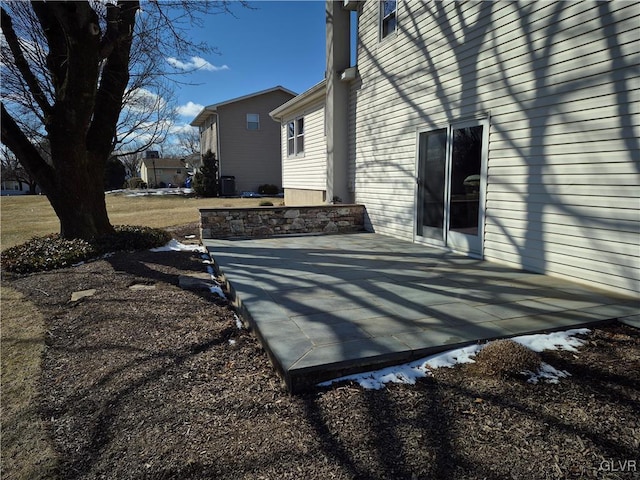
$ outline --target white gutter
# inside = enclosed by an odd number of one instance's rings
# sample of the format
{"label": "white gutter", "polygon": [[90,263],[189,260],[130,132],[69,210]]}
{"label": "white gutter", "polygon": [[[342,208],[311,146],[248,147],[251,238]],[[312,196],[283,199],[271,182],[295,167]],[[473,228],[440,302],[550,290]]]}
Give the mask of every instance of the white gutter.
{"label": "white gutter", "polygon": [[293,112],[301,110],[302,108],[312,104],[325,98],[325,88],[326,84],[325,80],[323,80],[306,91],[297,96],[270,112],[269,114],[274,121],[283,122],[284,118]]}

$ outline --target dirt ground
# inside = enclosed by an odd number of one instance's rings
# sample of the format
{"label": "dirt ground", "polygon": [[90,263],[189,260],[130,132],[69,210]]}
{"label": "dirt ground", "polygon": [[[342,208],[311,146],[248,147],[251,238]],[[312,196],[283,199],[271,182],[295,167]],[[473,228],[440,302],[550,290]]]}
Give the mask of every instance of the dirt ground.
{"label": "dirt ground", "polygon": [[[44,315],[47,332],[38,408],[60,459],[59,479],[332,479],[491,479],[640,478],[640,335],[638,330],[616,323],[592,330],[578,354],[564,351],[543,353],[543,360],[572,374],[557,384],[530,384],[519,378],[497,379],[480,376],[467,367],[443,368],[413,385],[393,385],[381,390],[365,390],[354,384],[342,384],[292,397],[285,391],[258,343],[249,332],[237,328],[234,315],[225,302],[208,291],[187,291],[178,287],[178,275],[206,271],[199,254],[180,252],[122,253],[70,269],[6,279],[7,284],[26,295]],[[71,292],[96,288],[95,295],[71,303]],[[188,228],[174,232],[179,239],[189,232]]]}

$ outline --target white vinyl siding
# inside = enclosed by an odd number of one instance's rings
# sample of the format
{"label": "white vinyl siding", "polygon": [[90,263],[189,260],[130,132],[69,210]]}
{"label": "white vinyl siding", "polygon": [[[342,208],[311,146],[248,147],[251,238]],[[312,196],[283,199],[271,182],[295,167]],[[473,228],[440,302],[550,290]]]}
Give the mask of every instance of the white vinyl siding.
{"label": "white vinyl siding", "polygon": [[[283,122],[282,129],[283,187],[292,189],[315,190],[326,190],[326,139],[324,131],[324,107],[322,102],[304,111],[299,113]],[[299,118],[304,118],[304,152],[298,155],[288,156],[287,136],[289,121],[294,121]]]}
{"label": "white vinyl siding", "polygon": [[640,293],[640,198],[640,84],[637,73],[640,63],[640,43],[637,32],[640,11],[633,2],[480,2],[458,3],[404,1],[396,42],[379,42],[379,7],[377,2],[364,2],[359,18],[358,81],[352,84],[350,94],[350,174],[356,202],[366,204],[372,230],[411,240],[414,229],[416,132],[452,122],[489,115],[489,133],[484,258],[543,273],[562,276],[623,293]]}
{"label": "white vinyl siding", "polygon": [[217,150],[218,145],[217,140],[217,119],[216,115],[211,115],[206,122],[206,128],[200,132],[200,138],[201,150],[202,154],[206,154],[209,150],[215,154],[218,159],[219,156]]}

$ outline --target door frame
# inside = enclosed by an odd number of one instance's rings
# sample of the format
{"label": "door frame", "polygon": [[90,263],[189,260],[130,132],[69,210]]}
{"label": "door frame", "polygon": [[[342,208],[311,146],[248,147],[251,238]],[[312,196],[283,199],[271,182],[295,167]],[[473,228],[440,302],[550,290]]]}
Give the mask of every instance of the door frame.
{"label": "door frame", "polygon": [[[438,247],[464,254],[470,257],[483,259],[484,249],[484,235],[486,215],[486,196],[488,161],[488,151],[490,120],[490,116],[487,114],[482,116],[457,120],[443,124],[436,124],[418,128],[415,135],[416,140],[414,174],[413,242]],[[475,126],[483,126],[482,139],[478,216],[478,231],[477,240],[469,242],[471,236],[449,231],[450,217],[452,143],[454,129],[465,128]],[[444,216],[442,240],[418,235],[418,222],[422,221],[419,217],[420,181],[419,175],[420,153],[420,134],[431,132],[443,129],[447,129],[447,139],[445,165],[445,196],[443,204]],[[457,243],[450,240],[451,232]]]}

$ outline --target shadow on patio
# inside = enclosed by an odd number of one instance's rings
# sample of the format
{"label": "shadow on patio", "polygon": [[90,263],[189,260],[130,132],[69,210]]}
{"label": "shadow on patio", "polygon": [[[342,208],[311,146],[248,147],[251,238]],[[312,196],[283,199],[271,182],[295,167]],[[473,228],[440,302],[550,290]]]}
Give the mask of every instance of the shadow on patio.
{"label": "shadow on patio", "polygon": [[376,234],[361,233],[341,235],[285,237],[245,240],[204,240],[219,272],[228,284],[240,313],[258,337],[290,390],[295,392],[327,379],[408,361],[447,349],[484,340],[574,327],[637,314],[637,303],[634,299],[596,290],[564,280],[523,271]]}

